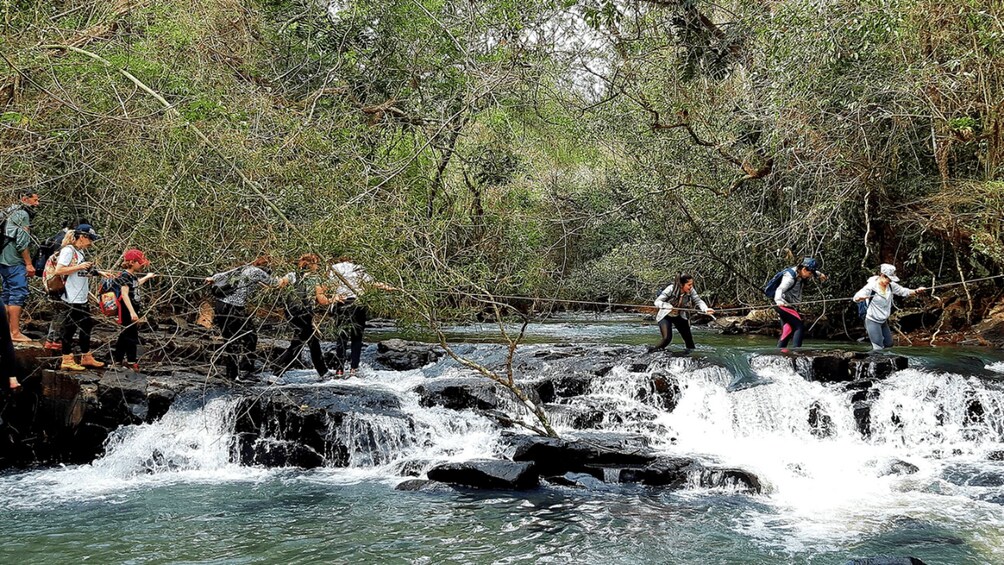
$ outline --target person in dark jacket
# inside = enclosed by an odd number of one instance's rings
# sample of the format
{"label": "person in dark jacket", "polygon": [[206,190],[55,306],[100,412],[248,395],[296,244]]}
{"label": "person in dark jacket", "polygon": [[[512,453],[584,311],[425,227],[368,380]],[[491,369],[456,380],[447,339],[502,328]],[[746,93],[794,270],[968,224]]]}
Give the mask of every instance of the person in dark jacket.
{"label": "person in dark jacket", "polygon": [[313,367],[319,376],[324,376],[327,372],[327,367],[323,357],[319,339],[313,320],[318,291],[323,288],[323,282],[318,274],[320,265],[320,258],[315,254],[304,254],[297,261],[298,270],[286,303],[286,317],[295,332],[289,346],[276,361],[277,375],[283,374],[299,357],[305,344],[308,346]]}

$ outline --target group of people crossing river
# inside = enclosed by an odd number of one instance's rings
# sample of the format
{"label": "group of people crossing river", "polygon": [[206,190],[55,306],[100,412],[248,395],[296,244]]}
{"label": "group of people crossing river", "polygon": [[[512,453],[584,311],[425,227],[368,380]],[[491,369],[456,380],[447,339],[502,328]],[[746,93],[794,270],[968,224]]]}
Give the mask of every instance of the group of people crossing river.
{"label": "group of people crossing river", "polygon": [[[30,189],[0,215],[3,237],[0,252],[0,276],[3,306],[0,310],[0,378],[6,377],[11,389],[19,387],[13,344],[32,340],[20,331],[20,316],[29,294],[28,279],[38,275],[55,311],[44,346],[61,352],[60,369],[70,371],[106,368],[91,351],[91,332],[95,324],[92,305],[92,277],[102,277],[97,303],[101,311],[114,317],[121,328],[111,349],[111,364],[138,370],[140,327],[146,320],[143,285],[157,275],[147,272],[151,265],[144,252],[134,248],[125,251],[116,270],[100,270],[86,257],[91,247],[101,237],[86,220],[66,225],[61,232],[37,246],[39,250],[33,259],[31,225],[41,197]],[[257,349],[257,327],[247,305],[253,294],[266,286],[284,290],[283,309],[293,334],[290,345],[274,363],[279,375],[293,365],[304,347],[308,348],[314,369],[322,376],[330,372],[321,350],[314,314],[322,309],[338,329],[333,376],[353,375],[358,369],[368,311],[359,298],[366,289],[396,290],[373,279],[349,257],[340,257],[322,273],[323,260],[317,255],[309,252],[295,259],[296,269],[280,277],[270,274],[271,260],[266,256],[203,279],[214,299],[214,321],[224,340],[213,362],[225,376],[235,379],[254,368],[252,353]],[[782,322],[778,348],[801,347],[805,331],[801,306],[804,284],[810,280],[827,281],[816,258],[808,257],[774,275],[763,289]],[[871,345],[876,351],[894,345],[889,324],[894,296],[905,297],[925,292],[925,287],[912,289],[899,285],[895,266],[884,263],[854,296]],[[682,274],[659,294],[654,302],[661,339],[651,350],[663,349],[672,342],[674,327],[680,335],[687,351],[696,348],[690,326],[690,313],[716,314],[699,295],[692,275]],[[74,343],[80,355],[74,356]]]}

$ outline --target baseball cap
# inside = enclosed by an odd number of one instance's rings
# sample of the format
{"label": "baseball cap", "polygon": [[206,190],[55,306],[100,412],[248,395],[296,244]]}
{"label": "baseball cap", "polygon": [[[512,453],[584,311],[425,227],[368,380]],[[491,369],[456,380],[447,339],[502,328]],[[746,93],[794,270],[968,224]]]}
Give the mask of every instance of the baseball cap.
{"label": "baseball cap", "polygon": [[817,260],[811,257],[804,257],[800,265],[800,266],[805,268],[811,272],[815,273],[817,270],[819,265]]}
{"label": "baseball cap", "polygon": [[137,249],[129,249],[124,253],[123,258],[124,260],[133,262],[137,263],[141,265],[145,265],[149,264],[149,260],[145,256],[145,255],[141,250]]}
{"label": "baseball cap", "polygon": [[93,241],[102,238],[96,232],[90,224],[79,224],[75,229],[75,234],[79,236],[81,235],[86,236]]}
{"label": "baseball cap", "polygon": [[891,281],[896,282],[900,280],[896,275],[896,267],[891,264],[880,264],[880,273],[888,277]]}

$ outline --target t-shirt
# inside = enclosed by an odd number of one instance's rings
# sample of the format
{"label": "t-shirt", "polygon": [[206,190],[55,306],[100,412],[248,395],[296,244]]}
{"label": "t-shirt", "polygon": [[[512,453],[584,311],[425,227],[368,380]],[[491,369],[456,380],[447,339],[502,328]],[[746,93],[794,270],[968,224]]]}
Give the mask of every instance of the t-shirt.
{"label": "t-shirt", "polygon": [[[66,277],[65,288],[64,294],[62,300],[69,304],[86,304],[88,300],[88,293],[89,289],[88,278],[83,270],[78,270]],[[76,265],[85,261],[84,253],[72,246],[68,245],[61,250],[57,259],[57,266],[64,266]]]}
{"label": "t-shirt", "polygon": [[30,215],[24,208],[17,204],[0,213],[0,220],[7,219],[2,224],[9,242],[0,252],[0,264],[11,266],[25,264],[21,252],[30,246]]}
{"label": "t-shirt", "polygon": [[[346,298],[356,298],[364,293],[363,285],[372,282],[372,277],[366,273],[362,266],[347,261],[333,264],[328,274],[333,283],[338,285],[335,293]],[[345,282],[342,279],[348,282],[350,286],[346,286]],[[335,274],[341,275],[341,279]]]}
{"label": "t-shirt", "polygon": [[[137,315],[142,315],[142,295],[139,284],[138,277],[134,274],[124,270],[115,280],[119,287],[124,289],[125,287],[129,287],[129,299]],[[122,310],[122,320],[130,320],[128,309],[123,302],[121,306]]]}

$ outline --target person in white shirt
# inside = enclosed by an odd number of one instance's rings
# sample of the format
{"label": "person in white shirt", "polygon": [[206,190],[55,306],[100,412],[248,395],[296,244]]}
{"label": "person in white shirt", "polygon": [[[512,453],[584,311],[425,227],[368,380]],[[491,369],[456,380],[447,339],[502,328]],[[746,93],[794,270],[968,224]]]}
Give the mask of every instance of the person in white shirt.
{"label": "person in white shirt", "polygon": [[663,339],[649,351],[662,350],[672,342],[672,328],[675,326],[682,337],[687,351],[695,348],[689,321],[689,314],[691,310],[697,309],[706,314],[714,314],[714,310],[709,308],[701,298],[694,286],[693,276],[682,273],[676,283],[668,285],[659,295],[653,304],[661,309],[655,316]]}
{"label": "person in white shirt", "polygon": [[[96,360],[91,353],[91,331],[95,323],[90,313],[89,298],[89,276],[93,270],[94,264],[86,259],[84,252],[100,237],[90,224],[80,224],[74,230],[71,244],[63,247],[59,253],[53,275],[65,278],[65,286],[62,296],[62,301],[67,307],[60,332],[62,357],[61,370],[82,371],[86,368],[102,368],[105,364]],[[74,336],[79,333],[80,363],[75,362],[72,349]]]}
{"label": "person in white shirt", "polygon": [[[329,307],[330,313],[336,322],[338,335],[335,353],[335,376],[343,376],[347,350],[349,354],[349,376],[355,376],[360,363],[364,332],[368,316],[368,310],[358,299],[364,294],[367,288],[378,288],[384,290],[395,290],[390,286],[373,280],[363,267],[355,263],[347,256],[341,256],[328,272],[330,285],[318,289],[317,298],[318,304]],[[334,293],[329,295],[328,290],[331,285],[335,288]]]}
{"label": "person in white shirt", "polygon": [[894,344],[888,320],[891,315],[894,296],[906,297],[925,292],[926,288],[909,289],[898,284],[899,279],[896,275],[896,267],[890,264],[881,264],[878,275],[872,276],[865,285],[854,295],[853,300],[858,303],[868,301],[867,312],[865,318],[865,325],[868,336],[874,350],[879,350],[890,347]]}

